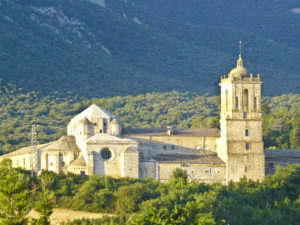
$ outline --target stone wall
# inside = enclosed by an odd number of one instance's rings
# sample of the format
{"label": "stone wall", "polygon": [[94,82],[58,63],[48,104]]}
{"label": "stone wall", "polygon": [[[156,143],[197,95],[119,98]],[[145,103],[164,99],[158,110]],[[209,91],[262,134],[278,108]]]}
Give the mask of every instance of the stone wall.
{"label": "stone wall", "polygon": [[131,147],[130,147],[121,153],[121,177],[128,177],[135,178],[139,178],[139,152]]}
{"label": "stone wall", "polygon": [[150,177],[151,178],[156,179],[156,163],[153,159],[152,161],[140,161],[139,166],[139,177],[142,178]]}
{"label": "stone wall", "polygon": [[257,180],[261,181],[264,179],[265,173],[265,167],[264,169],[265,162],[265,158],[263,154],[259,155],[247,154],[229,154],[228,158],[227,167],[227,172],[228,176],[227,177],[228,181],[232,180],[233,181],[238,181],[244,176],[245,176],[249,179],[256,181]]}
{"label": "stone wall", "polygon": [[22,155],[17,155],[8,157],[6,158],[10,158],[12,161],[12,166],[14,167],[18,167],[26,170],[30,170],[31,168],[31,154],[24,154]]}
{"label": "stone wall", "polygon": [[275,149],[273,150],[265,150],[265,173],[267,174],[271,174],[275,173],[277,165],[286,166],[289,164],[300,164],[300,149]]}
{"label": "stone wall", "polygon": [[52,171],[58,173],[65,173],[64,168],[68,165],[75,159],[76,159],[79,153],[80,152],[72,151],[43,151],[41,154],[40,159],[41,171],[42,169]]}
{"label": "stone wall", "polygon": [[[87,144],[84,148],[85,155],[83,155],[86,160],[88,167],[88,175],[96,174],[103,175],[112,176],[118,178],[122,177],[122,167],[125,159],[129,158],[132,164],[134,160],[138,164],[138,152],[134,156],[130,155],[126,156],[122,155],[127,148],[131,146],[127,144],[106,144],[96,143],[94,144]],[[111,153],[111,157],[108,159],[103,159],[100,152],[107,148]],[[138,177],[138,165],[137,165],[135,170],[131,172],[133,173],[132,177]],[[125,176],[130,176],[127,171]]]}
{"label": "stone wall", "polygon": [[88,170],[87,166],[72,166],[68,167],[68,172],[70,172],[74,174],[81,175],[86,175],[88,174]]}
{"label": "stone wall", "polygon": [[187,172],[189,180],[194,181],[206,183],[212,183],[219,182],[223,184],[227,183],[226,182],[226,165],[224,164],[189,164],[171,163],[157,162],[156,165],[157,175],[157,179],[162,182],[165,182],[171,179],[172,174],[175,169],[178,168],[188,171]]}
{"label": "stone wall", "polygon": [[171,136],[144,136],[139,135],[135,136],[129,136],[127,137],[139,142],[139,150],[146,155],[165,154],[194,154],[202,151],[203,147],[207,150],[215,152],[217,151],[216,146],[216,139],[219,137],[195,137],[175,136],[177,135]]}

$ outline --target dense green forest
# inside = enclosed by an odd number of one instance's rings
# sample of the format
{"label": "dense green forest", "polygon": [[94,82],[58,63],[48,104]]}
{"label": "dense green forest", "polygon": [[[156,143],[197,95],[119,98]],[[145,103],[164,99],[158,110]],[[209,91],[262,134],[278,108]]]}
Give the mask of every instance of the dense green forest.
{"label": "dense green forest", "polygon": [[299,94],[287,94],[300,92],[298,79],[300,48],[298,40],[299,32],[299,14],[293,0],[265,1],[244,1],[240,0],[218,1],[193,0],[188,3],[179,0],[153,1],[118,0],[100,1],[96,5],[87,0],[69,1],[52,0],[28,1],[15,0],[5,1],[0,0],[0,149],[7,152],[29,145],[29,132],[32,124],[38,124],[38,138],[40,143],[52,141],[66,133],[66,126],[70,118],[93,103],[112,113],[121,120],[124,126],[141,127],[165,127],[169,125],[177,128],[218,127],[219,100],[217,83],[221,75],[227,73],[234,67],[237,56],[237,41],[242,39],[245,44],[243,51],[246,67],[251,71],[261,73],[264,84],[264,93],[274,97],[264,98],[264,139],[266,148],[299,148]]}
{"label": "dense green forest", "polygon": [[[149,127],[164,128],[168,125],[179,128],[210,128],[219,126],[219,122],[220,100],[219,96],[202,95],[201,96],[187,92],[181,93],[175,91],[163,93],[151,93],[134,96],[103,98],[97,98],[89,99],[71,95],[67,96],[57,93],[57,97],[44,97],[36,92],[27,93],[14,87],[13,85],[3,86],[0,80],[0,146],[6,153],[21,147],[30,145],[30,134],[31,124],[38,124],[38,142],[44,143],[58,139],[61,135],[66,134],[66,127],[71,118],[85,109],[90,105],[94,103],[117,117],[125,127]],[[276,97],[266,97],[264,100],[263,113],[263,132],[265,144],[265,148],[273,147],[280,148],[300,148],[300,94],[290,94]]]}
{"label": "dense green forest", "polygon": [[[93,220],[77,220],[66,224],[93,224],[126,225],[167,224],[190,225],[195,224],[208,225],[225,224],[237,225],[241,224],[248,225],[255,225],[260,224],[271,225],[275,224],[282,225],[294,225],[300,221],[300,165],[290,165],[286,167],[278,166],[275,175],[268,175],[262,183],[247,180],[243,178],[238,182],[230,183],[226,186],[217,183],[210,185],[188,181],[186,172],[180,169],[174,170],[171,180],[167,183],[162,183],[152,179],[135,179],[125,178],[117,179],[109,177],[93,176],[67,175],[57,174],[44,170],[40,176],[31,176],[30,172],[17,168],[12,168],[10,160],[6,159],[0,163],[0,216],[1,224],[20,224],[25,225],[29,223],[34,224],[48,224],[49,218],[54,207],[59,207],[96,212],[112,213],[117,216]],[[25,216],[33,208],[41,214],[40,219],[31,220]]]}
{"label": "dense green forest", "polygon": [[89,0],[25,0],[0,0],[0,76],[6,84],[11,83],[27,91],[39,91],[43,96],[54,95],[56,91],[66,94],[71,93],[86,97],[106,97],[145,94],[149,92],[169,92],[173,90],[180,92],[188,91],[201,95],[209,93],[215,96],[218,92],[218,82],[221,75],[226,74],[235,66],[238,54],[238,41],[243,40],[243,55],[246,67],[255,74],[260,73],[264,83],[263,89],[266,95],[272,96],[299,92],[299,82],[297,82],[299,73],[300,49],[299,41],[300,33],[300,14],[296,12],[299,6],[294,0],[255,0],[251,1],[237,0],[220,1],[191,0],[187,2],[180,0],[125,0],[101,0],[102,4],[94,4]]}

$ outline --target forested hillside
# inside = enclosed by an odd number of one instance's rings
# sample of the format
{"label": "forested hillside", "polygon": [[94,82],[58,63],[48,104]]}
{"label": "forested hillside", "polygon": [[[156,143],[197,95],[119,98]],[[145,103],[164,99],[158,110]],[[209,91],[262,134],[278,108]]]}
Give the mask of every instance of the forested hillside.
{"label": "forested hillside", "polygon": [[[30,176],[30,172],[17,168],[12,168],[10,161],[5,160],[0,163],[0,193],[1,197],[0,204],[1,215],[0,220],[1,224],[21,224],[26,225],[29,221],[33,224],[48,224],[49,217],[54,207],[62,207],[77,210],[84,210],[92,212],[114,213],[115,216],[90,221],[85,219],[80,221],[68,222],[66,224],[79,224],[134,225],[140,224],[157,225],[165,224],[180,225],[191,225],[195,224],[208,225],[224,225],[228,224],[235,225],[255,225],[259,224],[272,225],[296,225],[300,220],[300,165],[290,165],[286,167],[278,167],[274,175],[268,175],[263,182],[248,181],[244,178],[235,183],[231,182],[226,186],[217,183],[212,185],[188,181],[187,173],[180,169],[175,170],[171,179],[167,184],[151,179],[139,179],[103,177],[98,175],[88,176],[56,174],[48,171],[43,171],[40,176]],[[40,220],[31,220],[25,215],[33,208],[41,214]]]}
{"label": "forested hillside", "polygon": [[[4,151],[8,152],[30,144],[30,134],[31,124],[38,124],[38,142],[44,143],[58,139],[61,135],[66,134],[66,127],[71,118],[85,109],[93,103],[97,105],[116,116],[122,123],[126,127],[149,127],[164,128],[168,126],[180,128],[204,128],[219,127],[220,96],[198,95],[187,92],[148,93],[135,96],[131,96],[104,98],[97,98],[89,99],[70,95],[66,96],[57,94],[57,97],[44,97],[36,92],[26,93],[12,85],[8,86],[2,86],[0,81],[0,147],[3,147]],[[265,144],[265,148],[271,147],[284,148],[300,148],[300,94],[290,94],[276,97],[268,97],[264,99],[263,130]]]}
{"label": "forested hillside", "polygon": [[169,92],[175,90],[181,92],[189,91],[198,94],[209,93],[213,95],[218,94],[218,82],[221,75],[226,74],[234,67],[238,53],[238,40],[244,41],[243,53],[246,67],[253,73],[260,73],[264,82],[264,95],[278,95],[299,92],[299,82],[295,82],[299,76],[300,47],[299,43],[300,31],[300,14],[295,0],[278,0],[252,1],[234,0],[222,1],[192,0],[187,2],[179,0],[153,0],[149,1],[139,0],[25,0],[0,0],[0,77],[6,85],[12,83],[28,92],[37,90],[44,96],[53,95],[57,92],[66,95],[77,95],[87,97],[119,96],[144,94],[150,92]]}

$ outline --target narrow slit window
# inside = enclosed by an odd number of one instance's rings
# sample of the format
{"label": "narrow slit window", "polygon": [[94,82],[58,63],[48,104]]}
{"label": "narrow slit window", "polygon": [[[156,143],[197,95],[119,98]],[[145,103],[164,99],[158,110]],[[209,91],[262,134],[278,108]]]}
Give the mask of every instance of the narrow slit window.
{"label": "narrow slit window", "polygon": [[238,97],[236,95],[235,102],[235,109],[238,110],[239,108],[239,106],[238,103],[239,105],[238,101]]}
{"label": "narrow slit window", "polygon": [[253,105],[255,111],[257,108],[257,99],[258,98],[254,97],[254,100]]}
{"label": "narrow slit window", "polygon": [[245,131],[245,136],[249,136],[249,130],[247,128]]}
{"label": "narrow slit window", "polygon": [[250,143],[246,143],[245,146],[246,150],[250,150]]}

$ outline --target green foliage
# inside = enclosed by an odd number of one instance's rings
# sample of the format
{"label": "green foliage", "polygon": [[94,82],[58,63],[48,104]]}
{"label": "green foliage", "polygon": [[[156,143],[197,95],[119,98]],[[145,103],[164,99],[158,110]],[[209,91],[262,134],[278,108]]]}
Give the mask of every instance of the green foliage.
{"label": "green foliage", "polygon": [[[70,119],[93,103],[110,112],[120,120],[125,127],[129,126],[134,127],[165,127],[170,126],[180,128],[207,128],[218,127],[219,121],[220,100],[218,96],[199,96],[187,92],[181,93],[175,91],[166,93],[149,93],[144,95],[106,98],[95,98],[90,100],[72,96],[42,97],[39,93],[33,92],[24,94],[23,90],[19,90],[12,86],[2,86],[0,89],[1,94],[0,97],[0,150],[6,153],[19,148],[30,145],[30,130],[32,124],[38,124],[38,139],[40,143],[45,143],[58,139],[61,135],[66,134],[66,127]],[[280,148],[299,148],[299,127],[300,97],[298,93],[294,95],[290,94],[271,98],[269,97],[265,99],[263,119],[263,131],[265,148],[273,146]],[[44,115],[40,115],[39,107],[49,109]],[[274,130],[278,124],[282,124],[283,131]],[[265,109],[268,103],[270,109]]]}
{"label": "green foliage", "polygon": [[216,128],[220,129],[220,125],[219,120],[220,120],[220,116],[216,116],[206,117],[203,115],[195,119],[191,127],[192,128]]}
{"label": "green foliage", "polygon": [[141,202],[146,200],[151,197],[150,193],[151,193],[147,186],[140,183],[136,183],[134,184],[120,187],[116,193],[115,193],[117,200],[117,210],[121,213],[132,213],[137,211],[138,207]]}
{"label": "green foliage", "polygon": [[263,106],[263,134],[265,147],[277,148],[286,149],[290,148],[295,149],[300,149],[300,99],[299,95],[283,95],[273,98],[269,98]]}
{"label": "green foliage", "polygon": [[[10,0],[2,3],[0,10],[1,43],[0,70],[1,78],[8,83],[13,83],[27,91],[42,91],[44,96],[55,94],[55,92],[78,94],[87,97],[133,95],[149,92],[162,92],[175,90],[183,92],[188,90],[200,94],[208,92],[216,94],[218,89],[216,84],[221,74],[228,73],[235,64],[238,52],[237,42],[242,39],[245,44],[243,54],[248,57],[244,60],[251,71],[262,73],[266,94],[282,94],[288,92],[298,93],[298,83],[289,81],[297,80],[299,68],[299,28],[299,14],[290,11],[297,6],[294,0],[278,1],[267,0],[263,1],[212,1],[194,0],[187,4],[182,1],[140,1],[132,0],[128,2],[113,0],[106,2],[106,7],[101,7],[84,0],[72,1],[49,0],[33,1]],[[42,107],[36,113],[43,116],[51,107]],[[134,23],[134,18],[140,20],[141,24]]]}
{"label": "green foliage", "polygon": [[72,208],[76,210],[85,210],[93,212],[109,212],[114,210],[114,206],[115,204],[114,200],[114,196],[111,190],[106,188],[105,187],[105,180],[103,177],[97,176],[90,176],[88,180],[82,185],[74,197]]}
{"label": "green foliage", "polygon": [[187,171],[179,168],[175,168],[177,169],[173,170],[171,178],[171,182],[175,183],[176,184],[181,183],[186,184],[188,179],[188,176]]}
{"label": "green foliage", "polygon": [[49,225],[50,223],[49,218],[52,213],[52,209],[54,208],[55,204],[54,205],[55,192],[50,190],[53,180],[51,177],[40,176],[39,178],[40,184],[39,182],[40,191],[37,196],[34,209],[39,213],[40,213],[40,216],[38,220],[37,218],[36,224],[39,225]]}
{"label": "green foliage", "polygon": [[[146,225],[155,224],[194,224],[221,225],[230,224],[234,225],[245,224],[250,225],[260,224],[273,225],[276,219],[277,224],[293,225],[300,219],[300,165],[290,165],[286,167],[278,166],[274,175],[268,175],[262,183],[250,181],[243,177],[238,183],[231,182],[226,186],[217,183],[210,185],[188,182],[186,174],[182,169],[174,171],[172,180],[166,184],[150,179],[131,179],[127,178],[117,179],[106,177],[92,176],[88,178],[84,176],[74,175],[60,175],[45,171],[38,177],[31,177],[28,171],[13,169],[10,160],[3,160],[0,165],[1,184],[0,189],[1,199],[0,197],[1,224],[27,224],[28,222],[25,216],[28,212],[33,207],[41,213],[41,217],[37,220],[33,220],[31,224],[49,224],[48,219],[57,199],[58,204],[63,204],[63,200],[67,198],[71,199],[71,204],[64,207],[97,212],[107,212],[116,213],[115,216],[91,220],[85,219],[63,223],[68,225],[83,224],[103,224],[112,225],[116,224],[125,225],[142,224]],[[66,181],[70,191],[61,191]]]}
{"label": "green foliage", "polygon": [[1,160],[0,167],[0,218],[1,224],[6,225],[23,225],[28,223],[28,220],[25,215],[29,212],[30,208],[30,179],[29,174],[21,170],[12,168],[11,160],[7,159]]}
{"label": "green foliage", "polygon": [[61,225],[125,225],[126,223],[126,218],[122,216],[115,216],[111,217],[107,216],[105,216],[99,219],[86,219],[76,220],[69,222],[61,223]]}
{"label": "green foliage", "polygon": [[217,218],[224,218],[229,224],[274,224],[276,219],[277,224],[295,224],[299,217],[297,199],[300,192],[299,185],[300,165],[290,165],[286,167],[279,167],[275,174],[267,176],[263,183],[257,183],[252,181],[248,181],[244,179],[237,183],[230,183],[218,198],[218,205],[214,211]]}

